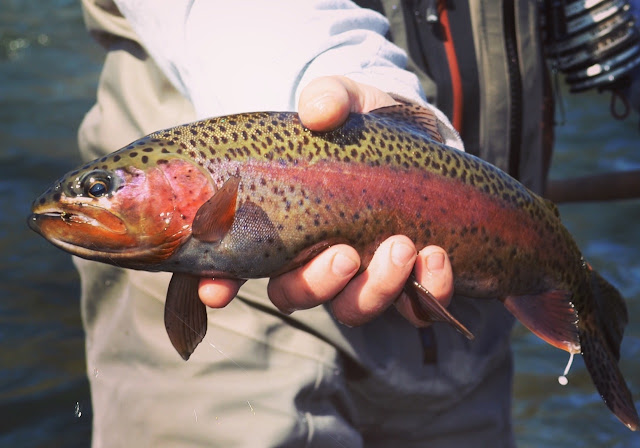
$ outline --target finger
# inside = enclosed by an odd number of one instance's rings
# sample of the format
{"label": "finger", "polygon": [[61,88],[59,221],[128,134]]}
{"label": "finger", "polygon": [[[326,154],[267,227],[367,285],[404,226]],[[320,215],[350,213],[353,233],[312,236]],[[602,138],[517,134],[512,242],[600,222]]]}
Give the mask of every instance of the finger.
{"label": "finger", "polygon": [[360,266],[360,259],[355,249],[345,245],[336,245],[326,250],[302,267],[271,279],[268,288],[269,297],[276,307],[283,312],[288,314],[296,310],[312,308],[333,298],[349,281],[357,272]]}
{"label": "finger", "polygon": [[329,76],[315,79],[306,86],[301,93],[298,106],[300,119],[305,126],[312,130],[319,131],[328,131],[341,125],[346,119],[350,112],[366,112],[381,107],[396,104],[391,96],[374,87],[359,83],[342,76]]}
{"label": "finger", "polygon": [[[454,279],[450,261],[446,253],[442,248],[435,246],[428,246],[420,251],[417,258],[414,271],[418,282],[422,285],[444,306],[448,306],[454,291]],[[415,326],[423,327],[432,323],[419,318],[415,312],[408,295],[403,293],[394,304],[401,314]]]}
{"label": "finger", "polygon": [[227,305],[237,294],[239,289],[244,282],[244,281],[224,279],[214,279],[204,278],[200,280],[198,292],[201,300],[206,306],[214,308],[221,308]]}
{"label": "finger", "polygon": [[356,326],[366,323],[382,313],[394,302],[399,295],[412,270],[417,254],[416,248],[410,239],[405,236],[393,236],[382,243],[376,251],[367,269],[351,281],[336,297],[331,304],[334,315],[339,321],[349,326]]}

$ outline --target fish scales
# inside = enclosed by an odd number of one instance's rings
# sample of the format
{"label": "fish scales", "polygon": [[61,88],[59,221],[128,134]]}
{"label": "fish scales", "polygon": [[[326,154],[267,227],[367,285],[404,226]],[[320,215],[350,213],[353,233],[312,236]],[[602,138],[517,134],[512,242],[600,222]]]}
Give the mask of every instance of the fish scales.
{"label": "fish scales", "polygon": [[[191,285],[200,276],[247,278],[272,276],[295,268],[331,244],[345,242],[358,249],[365,269],[379,243],[391,235],[404,233],[420,247],[431,243],[443,247],[450,256],[457,294],[483,299],[497,298],[530,329],[550,344],[573,353],[582,352],[594,382],[610,409],[631,429],[637,429],[638,418],[631,396],[617,365],[622,332],[627,319],[623,300],[612,286],[592,271],[559,218],[556,208],[492,165],[434,141],[421,118],[422,109],[401,105],[367,114],[352,114],[342,128],[320,134],[304,128],[295,113],[261,112],[214,118],[153,133],[60,179],[34,203],[30,225],[59,247],[84,257],[137,269],[174,271],[175,285]],[[176,334],[170,315],[183,305],[182,291],[195,288],[170,285],[165,316],[168,333]],[[171,340],[186,360],[204,334],[180,336]]]}
{"label": "fish scales", "polygon": [[[212,174],[218,187],[230,176],[240,174],[240,203],[250,200],[259,204],[281,195],[282,199],[272,200],[266,208],[274,211],[273,220],[282,224],[295,223],[295,229],[285,227],[286,239],[299,242],[290,251],[295,254],[305,245],[318,243],[330,237],[374,249],[373,241],[381,242],[380,229],[385,229],[384,237],[404,232],[418,244],[439,244],[453,257],[454,271],[467,272],[466,266],[457,270],[457,262],[471,264],[477,257],[461,251],[459,237],[469,240],[464,248],[490,245],[495,256],[480,260],[482,272],[491,272],[496,284],[512,288],[508,283],[523,282],[522,276],[512,276],[500,262],[527,244],[535,253],[543,245],[562,252],[563,257],[553,256],[546,260],[527,257],[532,265],[548,264],[550,270],[571,273],[557,267],[580,258],[576,245],[559,244],[568,240],[557,235],[555,210],[493,166],[421,139],[410,126],[396,130],[397,123],[391,119],[370,119],[364,115],[352,120],[338,132],[315,134],[305,129],[294,114],[254,115],[209,120],[149,136],[149,142],[172,148],[178,154],[187,155]],[[349,200],[338,213],[318,207],[323,201],[335,203],[334,191],[351,190],[355,183],[366,185],[363,200],[354,202],[355,197],[341,198]],[[492,221],[484,205],[488,198],[493,203],[496,198],[512,211],[508,219],[502,214]],[[377,227],[372,215],[378,215],[385,205],[394,207],[403,205],[392,228],[388,228],[390,219],[380,220]],[[475,274],[471,282],[459,276],[457,288],[460,293],[471,295],[477,290]],[[450,194],[455,188],[446,179],[469,186],[463,201],[459,200],[460,193]],[[347,235],[341,235],[343,227],[340,221],[350,217],[355,230]],[[399,177],[412,192],[395,191]],[[278,164],[254,163],[247,169],[246,163],[261,158]],[[502,291],[486,291],[485,297],[498,297]],[[206,144],[210,156],[202,155],[202,143]],[[476,217],[466,204],[475,204]],[[527,220],[519,229],[512,223]],[[426,191],[421,186],[430,183],[434,186]],[[418,198],[423,201],[405,202],[408,198]],[[403,202],[397,203],[395,196],[403,197]],[[242,277],[256,276],[246,271]],[[429,179],[426,173],[432,173],[436,179]],[[373,250],[364,257],[370,259]],[[522,285],[525,291],[531,285]],[[312,227],[312,234],[305,231]],[[463,282],[470,284],[464,289]]]}

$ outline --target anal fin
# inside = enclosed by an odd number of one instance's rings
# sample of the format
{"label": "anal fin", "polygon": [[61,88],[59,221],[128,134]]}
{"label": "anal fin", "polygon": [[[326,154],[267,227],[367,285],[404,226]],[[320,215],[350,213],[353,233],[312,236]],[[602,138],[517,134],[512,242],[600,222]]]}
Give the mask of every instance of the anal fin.
{"label": "anal fin", "polygon": [[564,290],[550,290],[539,294],[515,296],[510,296],[504,299],[504,305],[517,319],[531,331],[546,342],[570,353],[581,353],[577,313],[571,301],[572,293]]}
{"label": "anal fin", "polygon": [[404,287],[405,293],[410,297],[413,310],[417,317],[424,321],[439,322],[443,322],[449,324],[471,341],[475,338],[473,334],[448,311],[424,286],[419,283],[415,277],[411,275]]}
{"label": "anal fin", "polygon": [[167,294],[164,313],[165,327],[171,343],[186,362],[197,346],[203,339],[207,330],[207,321],[206,308],[200,299],[198,293],[199,277],[184,274],[174,273],[170,282]]}

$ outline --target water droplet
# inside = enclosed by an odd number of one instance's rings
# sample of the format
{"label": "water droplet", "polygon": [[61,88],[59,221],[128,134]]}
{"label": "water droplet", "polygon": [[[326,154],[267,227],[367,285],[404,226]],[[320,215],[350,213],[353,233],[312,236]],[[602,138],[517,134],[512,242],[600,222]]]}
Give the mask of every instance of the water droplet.
{"label": "water droplet", "polygon": [[37,36],[37,41],[40,45],[45,46],[49,44],[50,42],[50,37],[45,34],[41,34]]}
{"label": "water droplet", "polygon": [[19,38],[13,40],[9,42],[9,50],[12,51],[17,51],[21,49],[27,48],[29,46],[29,42],[27,39],[23,38]]}
{"label": "water droplet", "polygon": [[75,407],[75,414],[77,418],[80,418],[82,416],[82,412],[81,407],[79,403],[80,402],[76,402]]}
{"label": "water droplet", "polygon": [[96,379],[99,375],[99,370],[96,368],[94,368],[93,373],[93,374]]}
{"label": "water droplet", "polygon": [[566,375],[567,375],[571,367],[573,361],[574,355],[573,353],[570,353],[570,357],[567,365],[562,375],[558,377],[558,381],[560,385],[564,386],[568,384],[568,379]]}

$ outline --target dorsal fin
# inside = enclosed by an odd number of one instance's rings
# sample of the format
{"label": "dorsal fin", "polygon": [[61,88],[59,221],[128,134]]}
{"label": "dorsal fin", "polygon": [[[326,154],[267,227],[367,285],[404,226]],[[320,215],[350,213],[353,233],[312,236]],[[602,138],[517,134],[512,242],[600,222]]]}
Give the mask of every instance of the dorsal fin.
{"label": "dorsal fin", "polygon": [[370,114],[382,116],[387,116],[398,119],[404,122],[414,124],[416,128],[427,134],[434,140],[440,143],[445,143],[438,129],[438,121],[434,112],[430,109],[411,102],[408,100],[397,95],[391,95],[398,104],[384,107],[373,110]]}
{"label": "dorsal fin", "polygon": [[223,185],[211,198],[200,207],[192,223],[192,234],[194,238],[204,242],[217,242],[223,239],[231,228],[235,217],[238,187],[240,181],[240,177],[230,177]]}

